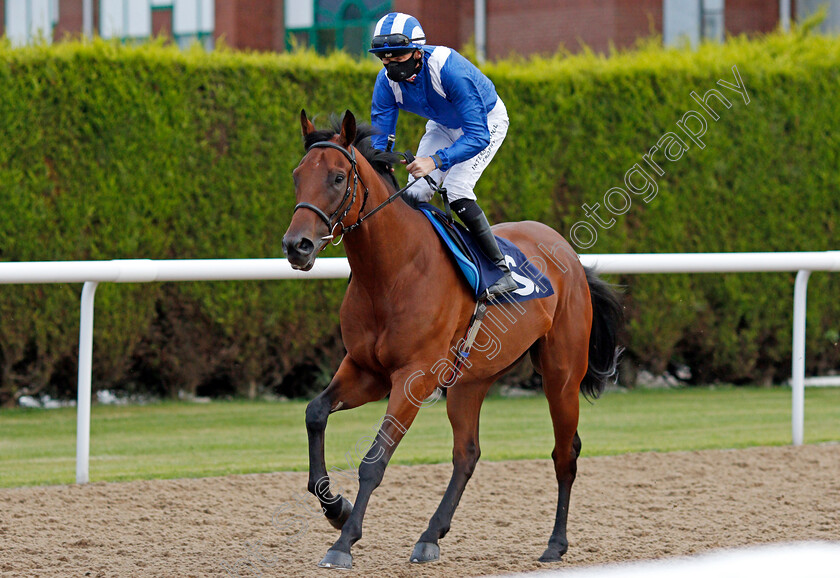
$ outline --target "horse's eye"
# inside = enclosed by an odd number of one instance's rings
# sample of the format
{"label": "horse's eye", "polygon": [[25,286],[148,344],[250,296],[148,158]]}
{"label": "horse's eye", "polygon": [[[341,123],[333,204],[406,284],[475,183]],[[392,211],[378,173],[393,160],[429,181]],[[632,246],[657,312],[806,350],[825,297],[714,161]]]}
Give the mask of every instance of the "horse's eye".
{"label": "horse's eye", "polygon": [[338,174],[335,178],[335,182],[338,183],[340,183],[344,181],[345,177],[343,174]]}

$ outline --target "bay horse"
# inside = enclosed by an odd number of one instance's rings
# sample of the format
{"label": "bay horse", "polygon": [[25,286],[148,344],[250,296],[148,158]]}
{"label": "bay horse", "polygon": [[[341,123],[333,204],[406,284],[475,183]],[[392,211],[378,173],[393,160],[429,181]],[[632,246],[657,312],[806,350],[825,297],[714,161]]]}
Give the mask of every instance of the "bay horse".
{"label": "bay horse", "polygon": [[[554,429],[553,460],[559,487],[553,532],[540,562],[559,561],[568,548],[566,531],[570,494],[582,445],[578,433],[579,393],[597,398],[616,367],[616,334],[622,321],[622,306],[610,286],[581,265],[575,251],[558,233],[546,225],[532,221],[496,224],[494,233],[513,242],[549,278],[554,295],[519,303],[500,301],[493,306],[496,329],[486,329],[485,344],[494,342],[492,354],[473,355],[460,371],[452,365],[453,351],[467,328],[477,304],[424,215],[394,194],[397,185],[390,168],[397,156],[370,147],[371,127],[358,127],[350,110],[332,130],[317,130],[302,110],[300,120],[307,153],[293,172],[297,206],[281,244],[292,268],[307,271],[336,232],[342,236],[352,273],[340,311],[341,334],[347,353],[327,388],[307,405],[305,416],[310,460],[308,491],[316,496],[328,521],[342,533],[318,565],[329,568],[352,568],[351,546],[361,538],[363,518],[373,491],[380,483],[389,460],[426,399],[447,386],[446,407],[454,438],[452,476],[441,502],[410,556],[411,563],[439,560],[439,541],[449,530],[453,514],[479,459],[479,411],[490,386],[529,352],[542,379]],[[329,414],[388,397],[387,414],[358,468],[359,490],[354,504],[333,490],[324,458],[325,429]],[[456,383],[442,379],[442,373],[459,375]]]}

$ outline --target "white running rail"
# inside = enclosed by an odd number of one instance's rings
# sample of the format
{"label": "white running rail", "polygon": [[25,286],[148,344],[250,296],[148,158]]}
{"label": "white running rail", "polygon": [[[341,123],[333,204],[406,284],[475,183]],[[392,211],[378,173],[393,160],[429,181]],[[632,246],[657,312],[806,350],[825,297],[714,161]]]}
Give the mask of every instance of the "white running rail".
{"label": "white running rail", "polygon": [[[293,270],[286,259],[157,260],[134,260],[0,263],[0,284],[84,283],[81,300],[80,339],[78,376],[76,483],[89,482],[89,446],[94,297],[98,283],[213,281],[347,278],[351,272],[346,258],[323,258],[317,260],[312,270],[306,273]],[[805,322],[807,282],[812,271],[840,271],[840,251],[819,252],[743,253],[649,254],[580,255],[581,262],[605,274],[700,273],[797,272],[794,293],[792,384],[792,438],[794,446],[803,444],[804,414]]]}

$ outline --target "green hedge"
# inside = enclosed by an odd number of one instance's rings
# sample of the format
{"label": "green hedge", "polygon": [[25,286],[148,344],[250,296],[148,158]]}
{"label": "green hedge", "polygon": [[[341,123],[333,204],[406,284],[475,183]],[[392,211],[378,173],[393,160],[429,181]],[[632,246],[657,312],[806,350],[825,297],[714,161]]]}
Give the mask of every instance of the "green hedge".
{"label": "green hedge", "polygon": [[[0,45],[0,261],[20,261],[131,258],[257,258],[282,256],[280,241],[294,205],[291,171],[302,155],[298,118],[301,107],[321,117],[349,108],[366,119],[376,62],[355,62],[345,55],[266,55],[178,50],[158,44],[132,47],[97,41],[21,48]],[[587,220],[581,204],[601,203],[607,190],[624,184],[624,176],[653,147],[665,132],[677,132],[690,147],[678,162],[657,157],[666,175],[656,178],[658,193],[649,203],[631,194],[632,205],[609,230],[596,226],[598,241],[584,252],[800,251],[838,249],[838,136],[840,113],[833,100],[840,85],[840,40],[794,33],[704,46],[693,52],[648,46],[606,58],[590,54],[500,62],[485,67],[510,111],[511,127],[505,144],[476,190],[492,221],[541,219],[566,234],[575,223]],[[345,281],[101,285],[97,293],[94,385],[160,392],[227,390],[245,395],[270,386],[292,395],[323,386],[342,351],[336,321]],[[783,377],[789,370],[793,274],[628,276],[614,280],[627,286],[629,360],[658,372],[671,363],[688,363],[699,379],[758,380]],[[35,285],[0,288],[0,401],[7,402],[24,391],[74,392],[78,337],[79,286]],[[838,366],[838,280],[827,274],[813,274],[809,292],[808,369],[821,371]],[[716,88],[733,104],[708,125],[702,150],[677,129],[676,121],[699,105],[689,96]],[[398,148],[416,147],[423,122],[406,114],[399,125]],[[715,82],[734,82],[732,67],[737,66],[751,102]]]}

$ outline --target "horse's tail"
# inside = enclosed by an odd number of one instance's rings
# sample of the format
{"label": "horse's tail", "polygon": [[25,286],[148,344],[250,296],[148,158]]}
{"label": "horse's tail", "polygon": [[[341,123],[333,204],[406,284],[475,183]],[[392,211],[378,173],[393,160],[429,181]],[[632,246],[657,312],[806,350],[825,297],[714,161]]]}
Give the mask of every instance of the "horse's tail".
{"label": "horse's tail", "polygon": [[586,398],[597,398],[604,390],[608,379],[617,374],[617,364],[621,349],[617,347],[617,335],[624,322],[623,308],[618,294],[611,285],[600,279],[593,269],[584,267],[587,281],[590,291],[593,314],[589,345],[589,358],[587,371],[579,387]]}

